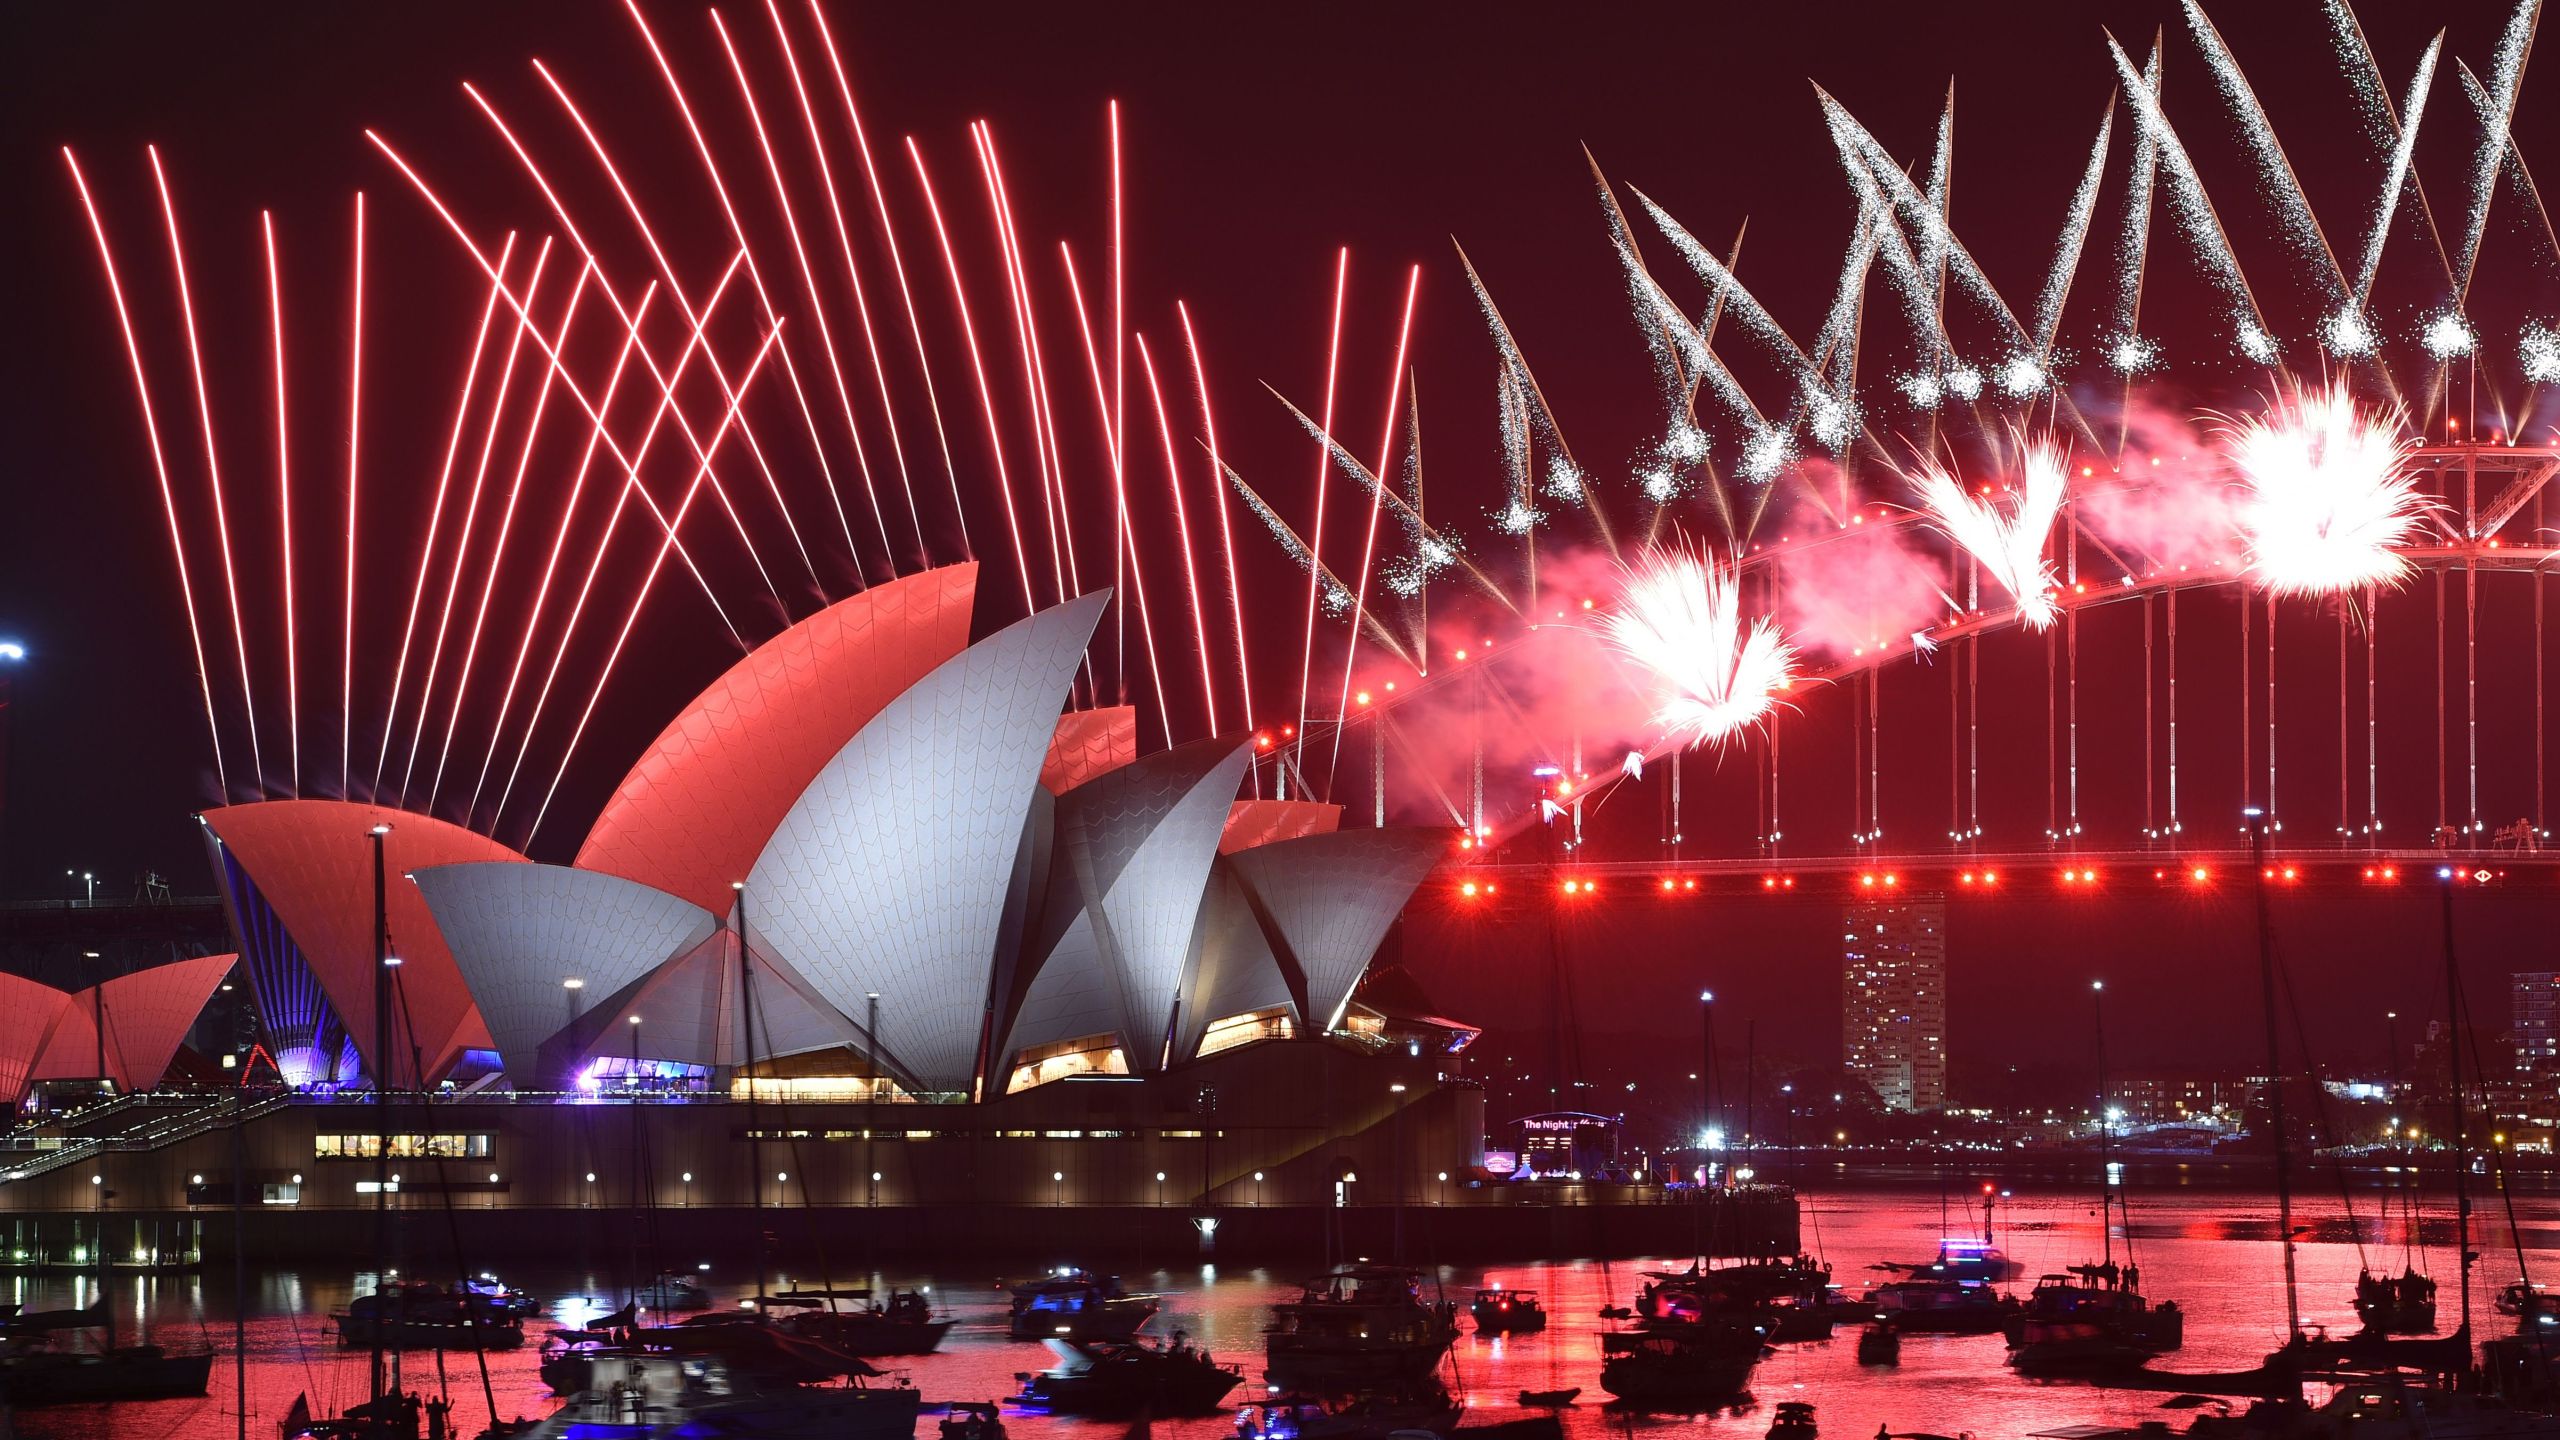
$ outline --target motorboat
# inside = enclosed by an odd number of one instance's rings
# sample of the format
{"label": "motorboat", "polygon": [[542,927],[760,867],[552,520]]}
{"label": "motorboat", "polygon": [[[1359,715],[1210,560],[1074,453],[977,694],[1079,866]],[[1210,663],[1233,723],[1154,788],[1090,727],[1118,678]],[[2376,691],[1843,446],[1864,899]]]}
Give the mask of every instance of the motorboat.
{"label": "motorboat", "polygon": [[1159,1297],[1127,1293],[1117,1276],[1098,1277],[1080,1268],[1064,1267],[1045,1277],[1011,1286],[1012,1300],[1008,1329],[1012,1339],[1127,1340],[1136,1334],[1160,1309]]}
{"label": "motorboat", "polygon": [[1861,1331],[1858,1339],[1856,1357],[1859,1365],[1898,1365],[1901,1346],[1901,1333],[1892,1320],[1879,1318],[1868,1323]]}
{"label": "motorboat", "polygon": [[1549,1390],[1526,1390],[1519,1392],[1518,1403],[1525,1408],[1560,1408],[1573,1405],[1581,1392],[1580,1386]]}
{"label": "motorboat", "polygon": [[1546,1328],[1548,1318],[1537,1292],[1506,1289],[1497,1284],[1477,1291],[1471,1302],[1470,1309],[1478,1334],[1505,1334],[1540,1331]]}
{"label": "motorboat", "polygon": [[1993,1282],[2015,1278],[2024,1268],[2008,1258],[2003,1250],[1986,1237],[1979,1239],[1950,1237],[1942,1241],[1937,1254],[1929,1261],[1887,1264],[1884,1268],[1908,1273],[1916,1278],[1963,1280]]}
{"label": "motorboat", "polygon": [[634,1292],[633,1302],[648,1309],[669,1311],[704,1310],[717,1304],[717,1298],[696,1276],[678,1272],[662,1272]]}
{"label": "motorboat", "polygon": [[893,1288],[884,1299],[869,1288],[787,1292],[766,1297],[757,1303],[790,1333],[822,1342],[846,1353],[867,1358],[917,1356],[934,1352],[953,1323],[949,1318],[936,1318],[923,1291]]}
{"label": "motorboat", "polygon": [[1864,1300],[1867,1311],[1891,1322],[1901,1333],[1966,1335],[2002,1332],[2021,1314],[2022,1306],[2014,1296],[1997,1291],[1988,1282],[1945,1279],[1911,1279],[1873,1287]]}
{"label": "motorboat", "polygon": [[1377,1387],[1416,1386],[1430,1379],[1458,1335],[1455,1302],[1422,1297],[1419,1271],[1378,1265],[1350,1265],[1307,1284],[1298,1300],[1274,1306],[1275,1322],[1267,1334],[1267,1369],[1270,1382],[1285,1388],[1335,1394]]}
{"label": "motorboat", "polygon": [[2387,1334],[2427,1334],[2435,1329],[2437,1281],[2406,1266],[2398,1277],[2359,1272],[2353,1305],[2366,1329]]}
{"label": "motorboat", "polygon": [[1691,1334],[1657,1328],[1604,1334],[1601,1385],[1620,1401],[1634,1409],[1687,1413],[1720,1407],[1742,1394],[1764,1349],[1761,1337],[1747,1326],[1701,1323]]}
{"label": "motorboat", "polygon": [[782,1384],[736,1369],[718,1356],[629,1354],[594,1357],[589,1384],[550,1416],[516,1433],[528,1440],[685,1440],[705,1436],[753,1437],[757,1440],[911,1440],[920,1408],[918,1393],[908,1384]]}
{"label": "motorboat", "polygon": [[1776,1405],[1772,1423],[1766,1433],[1765,1440],[1816,1440],[1818,1433],[1814,1404],[1802,1401],[1784,1401]]}
{"label": "motorboat", "polygon": [[2013,1367],[2028,1373],[2054,1373],[2121,1368],[2129,1355],[2135,1365],[2148,1356],[2182,1347],[2184,1314],[2174,1301],[2153,1305],[2138,1291],[2139,1267],[2109,1263],[2073,1266],[2068,1272],[2043,1276],[2008,1327]]}
{"label": "motorboat", "polygon": [[1218,1364],[1212,1355],[1177,1336],[1170,1346],[1152,1346],[1138,1342],[1044,1340],[1059,1362],[1053,1369],[1028,1375],[1016,1403],[1024,1410],[1053,1414],[1121,1418],[1142,1414],[1171,1417],[1213,1415],[1244,1377],[1239,1368]]}
{"label": "motorboat", "polygon": [[206,1395],[214,1356],[211,1351],[173,1356],[157,1346],[145,1344],[97,1351],[71,1351],[47,1347],[23,1351],[0,1358],[0,1406],[28,1408],[65,1404],[152,1400]]}
{"label": "motorboat", "polygon": [[396,1281],[352,1300],[346,1312],[331,1316],[342,1345],[355,1348],[498,1350],[518,1348],[525,1342],[521,1318],[498,1300],[463,1289],[450,1289],[425,1281]]}

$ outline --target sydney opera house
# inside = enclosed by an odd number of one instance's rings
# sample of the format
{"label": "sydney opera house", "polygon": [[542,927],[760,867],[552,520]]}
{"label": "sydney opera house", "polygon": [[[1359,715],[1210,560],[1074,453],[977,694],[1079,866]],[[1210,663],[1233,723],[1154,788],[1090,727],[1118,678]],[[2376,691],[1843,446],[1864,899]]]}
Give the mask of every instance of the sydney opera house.
{"label": "sydney opera house", "polygon": [[[1355,1002],[1373,958],[1451,841],[1439,832],[1342,826],[1337,806],[1248,796],[1249,740],[1206,739],[1140,758],[1133,709],[1068,707],[1105,595],[1086,595],[969,641],[976,566],[956,564],[882,584],[806,618],[741,659],[662,729],[619,784],[568,865],[537,863],[474,831],[418,814],[341,801],[281,800],[210,810],[200,817],[277,1081],[256,1122],[245,1172],[218,1137],[191,1141],[123,1185],[128,1204],[181,1207],[239,1194],[299,1208],[372,1204],[374,1166],[330,1163],[379,1154],[377,1080],[397,1098],[392,1151],[469,1173],[402,1176],[403,1204],[437,1187],[496,1205],[733,1204],[752,1198],[736,1140],[778,1137],[861,1159],[804,1158],[793,1198],[838,1205],[987,1197],[1033,1203],[1209,1203],[1329,1195],[1387,1135],[1438,1181],[1480,1149],[1481,1111],[1449,1058],[1473,1035],[1460,1023]],[[11,1171],[0,1208],[74,1207],[99,1180],[78,1163]],[[771,1105],[769,1127],[747,1135],[748,1105]]]}

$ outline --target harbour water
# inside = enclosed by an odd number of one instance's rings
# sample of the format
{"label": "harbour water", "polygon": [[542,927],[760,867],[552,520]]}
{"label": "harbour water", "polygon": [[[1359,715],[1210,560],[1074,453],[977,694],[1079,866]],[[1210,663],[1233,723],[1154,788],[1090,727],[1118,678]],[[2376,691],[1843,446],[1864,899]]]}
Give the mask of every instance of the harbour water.
{"label": "harbour water", "polygon": [[[1748,1399],[1711,1417],[1626,1416],[1604,1408],[1599,1376],[1600,1308],[1629,1302],[1645,1269],[1686,1266],[1687,1256],[1652,1261],[1558,1260],[1436,1270],[1449,1295],[1462,1302],[1482,1282],[1541,1291],[1553,1319],[1546,1332],[1504,1339],[1462,1337],[1444,1374],[1483,1420],[1517,1417],[1519,1391],[1582,1387],[1581,1404],[1563,1413],[1568,1435],[1686,1431],[1759,1436],[1777,1401],[1814,1402],[1823,1433],[1844,1438],[1913,1431],[2011,1438],[2062,1424],[2180,1418],[2157,1395],[2020,1379],[2007,1370],[1999,1337],[1909,1337],[1896,1367],[1860,1367],[1851,1325],[1829,1342],[1780,1346],[1756,1370]],[[2186,1309],[2186,1343],[2161,1368],[2216,1372],[2250,1367],[2282,1339],[2284,1306],[2273,1197],[2260,1193],[2197,1189],[2135,1194],[2130,1237],[2118,1225],[2117,1258],[2129,1237],[2149,1295]],[[219,1265],[200,1275],[115,1278],[115,1301],[128,1340],[138,1310],[155,1340],[177,1350],[211,1346],[223,1352],[207,1399],[51,1410],[16,1417],[19,1433],[79,1440],[215,1440],[243,1432],[233,1397],[231,1275]],[[340,1348],[327,1318],[358,1289],[359,1271],[305,1267],[252,1273],[248,1308],[247,1435],[268,1438],[298,1393],[320,1414],[365,1396],[368,1353]],[[2456,1315],[2450,1206],[2441,1175],[2430,1176],[2423,1234],[2412,1234],[2383,1189],[2359,1182],[2351,1225],[2336,1186],[2297,1203],[2304,1323],[2351,1333],[2353,1283],[2361,1264],[2395,1273],[2407,1262],[2440,1277],[2445,1327]],[[962,1257],[887,1264],[871,1277],[828,1276],[836,1284],[930,1285],[935,1305],[957,1319],[939,1354],[895,1362],[931,1402],[996,1400],[1019,1389],[1015,1375],[1051,1364],[1043,1346],[1006,1339],[1004,1275]],[[1969,1231],[1965,1188],[1944,1195],[1936,1184],[1808,1192],[1804,1240],[1853,1291],[1890,1276],[1869,1267],[1931,1255],[1943,1230]],[[1267,1308],[1318,1267],[1226,1267],[1188,1259],[1152,1272],[1123,1267],[1126,1285],[1167,1297],[1148,1333],[1160,1339],[1179,1331],[1247,1373],[1239,1401],[1260,1389]],[[2476,1197],[2473,1323],[2484,1336],[2512,1324],[2489,1303],[2520,1271],[2560,1279],[2560,1197],[2514,1196],[2514,1224],[2494,1191]],[[409,1352],[403,1387],[450,1393],[466,1435],[486,1421],[491,1397],[499,1415],[540,1415],[550,1406],[533,1345],[488,1357],[488,1398],[473,1355]],[[2094,1196],[2042,1186],[2004,1202],[1997,1239],[2026,1272],[2015,1284],[2021,1294],[2036,1275],[2100,1255]],[[553,1316],[528,1322],[528,1336],[615,1305],[607,1276],[533,1270],[503,1277],[553,1299]],[[92,1284],[50,1274],[0,1282],[0,1294],[36,1308],[88,1302]],[[1014,1436],[1119,1435],[1120,1425],[1007,1414]],[[1159,1435],[1208,1440],[1233,1433],[1228,1417],[1157,1423]],[[705,1277],[721,1294],[751,1294],[753,1277],[716,1270]]]}

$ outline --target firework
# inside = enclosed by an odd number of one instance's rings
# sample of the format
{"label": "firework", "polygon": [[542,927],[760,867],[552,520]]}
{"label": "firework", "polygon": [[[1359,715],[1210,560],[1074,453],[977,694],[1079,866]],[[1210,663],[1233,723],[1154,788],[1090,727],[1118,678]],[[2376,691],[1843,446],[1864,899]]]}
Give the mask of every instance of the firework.
{"label": "firework", "polygon": [[2357,406],[2341,381],[2320,390],[2287,393],[2265,416],[2233,423],[2227,436],[2230,465],[2243,493],[2238,510],[2252,574],[2260,585],[2280,595],[2326,595],[2399,582],[2409,573],[2409,562],[2395,551],[2418,533],[2431,506],[2407,473],[2408,445],[2397,415]]}
{"label": "firework", "polygon": [[2043,554],[2049,531],[2068,493],[2063,451],[2049,439],[2023,445],[2019,480],[2008,500],[1968,494],[1953,472],[1933,461],[1922,466],[1911,484],[1930,522],[1972,557],[2013,597],[2019,620],[2034,630],[2048,628],[2059,613],[2052,594],[2056,576]]}
{"label": "firework", "polygon": [[1794,680],[1796,654],[1769,617],[1742,615],[1739,569],[1686,546],[1651,547],[1625,570],[1617,607],[1602,620],[1602,631],[1612,646],[1646,676],[1654,706],[1651,721],[1663,730],[1666,742],[1686,749],[1721,745],[1769,716]]}

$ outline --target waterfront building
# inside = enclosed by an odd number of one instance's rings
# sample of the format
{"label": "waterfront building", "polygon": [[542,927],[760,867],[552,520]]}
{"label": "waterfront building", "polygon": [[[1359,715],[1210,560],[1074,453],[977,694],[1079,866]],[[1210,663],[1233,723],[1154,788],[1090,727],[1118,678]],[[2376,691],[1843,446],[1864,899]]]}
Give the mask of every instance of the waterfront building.
{"label": "waterfront building", "polygon": [[1937,1110],[1946,1104],[1946,907],[1942,898],[1925,896],[1857,904],[1847,912],[1843,927],[1843,1062],[1847,1072],[1870,1085],[1889,1111]]}

